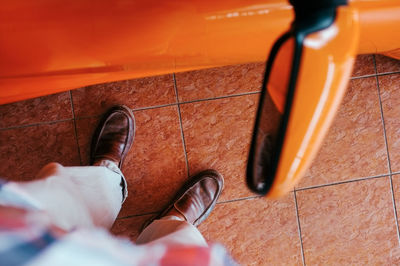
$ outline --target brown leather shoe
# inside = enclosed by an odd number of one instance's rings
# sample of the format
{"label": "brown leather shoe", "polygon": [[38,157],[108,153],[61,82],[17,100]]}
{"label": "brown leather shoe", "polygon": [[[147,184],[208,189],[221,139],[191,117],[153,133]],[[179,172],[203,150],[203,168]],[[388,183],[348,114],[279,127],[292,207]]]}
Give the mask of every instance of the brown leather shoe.
{"label": "brown leather shoe", "polygon": [[93,136],[91,148],[90,165],[101,160],[110,160],[117,164],[120,169],[123,162],[132,145],[135,132],[135,120],[132,112],[127,106],[114,106],[104,115]]}
{"label": "brown leather shoe", "polygon": [[208,217],[210,213],[213,209],[222,191],[224,182],[222,175],[214,170],[206,170],[196,175],[187,183],[184,186],[177,194],[175,198],[165,210],[155,217],[146,223],[143,229],[152,222],[157,219],[160,219],[165,216],[173,215],[182,218],[193,225],[197,226]]}

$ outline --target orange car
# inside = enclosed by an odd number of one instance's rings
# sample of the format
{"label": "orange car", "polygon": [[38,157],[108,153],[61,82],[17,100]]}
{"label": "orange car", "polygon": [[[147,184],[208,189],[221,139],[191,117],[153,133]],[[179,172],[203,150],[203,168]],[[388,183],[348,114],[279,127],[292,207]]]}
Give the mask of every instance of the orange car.
{"label": "orange car", "polygon": [[342,0],[294,0],[290,3],[280,0],[261,1],[257,0],[213,1],[197,0],[172,2],[151,0],[124,1],[120,0],[78,1],[42,0],[38,1],[19,0],[2,3],[0,10],[0,104],[26,99],[98,83],[233,64],[268,60],[262,95],[258,112],[248,164],[247,179],[249,186],[254,192],[272,197],[280,196],[293,188],[312,160],[332,120],[343,95],[350,75],[355,53],[383,53],[390,56],[400,58],[400,6],[397,0],[346,1]]}

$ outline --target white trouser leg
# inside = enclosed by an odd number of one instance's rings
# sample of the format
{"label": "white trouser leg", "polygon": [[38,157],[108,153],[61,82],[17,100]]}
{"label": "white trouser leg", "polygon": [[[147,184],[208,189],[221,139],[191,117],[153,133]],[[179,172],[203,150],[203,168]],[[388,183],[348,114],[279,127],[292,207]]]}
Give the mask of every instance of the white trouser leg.
{"label": "white trouser leg", "polygon": [[154,220],[150,225],[145,228],[136,241],[136,244],[154,244],[161,243],[167,245],[176,244],[183,245],[198,246],[207,247],[208,245],[206,241],[202,235],[196,227],[191,224],[187,222],[176,219],[172,216],[168,216],[158,220]]}
{"label": "white trouser leg", "polygon": [[97,226],[106,228],[110,228],[114,222],[120,210],[122,202],[121,175],[103,166],[65,167],[56,163],[52,163],[45,166],[39,173],[36,181],[26,182],[11,182],[6,184],[7,188],[19,191],[31,198],[38,209],[46,211],[54,224],[66,230],[70,230],[79,227],[88,227]]}

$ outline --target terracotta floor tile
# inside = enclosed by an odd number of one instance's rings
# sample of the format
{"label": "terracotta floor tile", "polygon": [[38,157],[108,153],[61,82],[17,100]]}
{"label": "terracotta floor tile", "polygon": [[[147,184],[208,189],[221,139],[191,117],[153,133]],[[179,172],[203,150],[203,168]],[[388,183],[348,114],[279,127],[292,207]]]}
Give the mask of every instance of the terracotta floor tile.
{"label": "terracotta floor tile", "polygon": [[375,70],[373,60],[373,55],[368,55],[370,54],[366,55],[358,55],[356,58],[356,60],[353,69],[352,77],[364,76],[365,75],[375,74]]}
{"label": "terracotta floor tile", "polygon": [[393,172],[400,171],[400,118],[399,120],[400,107],[398,99],[400,98],[400,74],[391,74],[393,75],[380,76],[378,77],[381,95],[385,125],[388,144],[389,153],[391,164],[391,168]]}
{"label": "terracotta floor tile", "polygon": [[388,57],[381,55],[375,55],[376,62],[377,68],[377,72],[380,73],[391,72],[400,71],[400,60],[398,60]]}
{"label": "terracotta floor tile", "polygon": [[79,165],[79,156],[74,131],[74,126],[72,121],[50,124],[0,131],[0,157],[2,162],[0,165],[0,176],[10,180],[33,180],[40,169],[48,163],[53,162],[57,162],[67,166]]}
{"label": "terracotta floor tile", "polygon": [[93,117],[91,118],[80,118],[76,120],[77,134],[78,139],[79,147],[82,163],[82,165],[87,165],[89,164],[90,156],[90,147],[94,131],[100,120],[100,117]]}
{"label": "terracotta floor tile", "polygon": [[314,160],[311,166],[298,186],[303,187],[324,184],[357,178],[384,174],[388,173],[387,158],[380,112],[379,101],[375,77],[352,80],[349,85],[348,90],[340,107],[333,124],[330,129],[318,154]]}
{"label": "terracotta floor tile", "polygon": [[111,229],[111,233],[117,236],[122,237],[126,237],[130,239],[130,240],[134,242],[137,238],[139,235],[141,230],[144,223],[152,217],[151,215],[143,215],[145,216],[141,216],[133,217],[129,218],[117,219]]}
{"label": "terracotta floor tile", "polygon": [[[129,196],[120,213],[120,217],[132,215],[144,214],[160,210],[167,205],[174,195],[187,179],[187,173],[185,159],[180,130],[178,112],[176,106],[138,111],[134,112],[136,123],[136,134],[133,146],[124,163],[122,170],[128,181]],[[99,119],[97,118],[77,119],[77,129],[80,148],[84,163],[88,162],[91,137]]]}
{"label": "terracotta floor tile", "polygon": [[217,68],[186,72],[176,74],[176,82],[180,102],[200,99],[211,98],[248,92],[260,91],[265,67],[265,63],[250,63],[252,64],[247,64],[228,66]]}
{"label": "terracotta floor tile", "polygon": [[305,259],[306,265],[400,265],[400,253],[392,204],[389,177],[383,178],[366,180],[297,192],[298,207]]}
{"label": "terracotta floor tile", "polygon": [[54,121],[56,120],[71,119],[73,118],[72,114],[70,98],[69,92],[60,93],[51,95],[27,100],[8,104],[0,105],[0,128],[4,128],[37,123]]}
{"label": "terracotta floor tile", "polygon": [[392,176],[393,184],[393,188],[394,196],[396,204],[397,217],[399,224],[400,222],[400,175],[397,174]]}
{"label": "terracotta floor tile", "polygon": [[176,100],[172,75],[164,75],[162,76],[150,77],[138,79],[121,81],[109,83],[94,85],[74,90],[72,92],[75,114],[77,117],[99,115],[103,113],[115,104],[123,104],[133,109],[175,103]]}
{"label": "terracotta floor tile", "polygon": [[302,261],[301,252],[293,194],[292,193],[281,199],[273,201],[262,198],[218,204],[215,209],[211,214],[199,228],[205,234],[209,241],[222,243],[227,249],[236,261],[243,265],[302,265]]}
{"label": "terracotta floor tile", "polygon": [[222,173],[225,179],[225,187],[222,193],[220,200],[225,200],[238,198],[253,195],[247,188],[245,182],[245,171],[247,160],[251,134],[253,129],[254,118],[257,106],[258,98],[258,94],[209,101],[186,104],[181,105],[182,119],[190,172],[192,174],[204,169],[213,168]]}

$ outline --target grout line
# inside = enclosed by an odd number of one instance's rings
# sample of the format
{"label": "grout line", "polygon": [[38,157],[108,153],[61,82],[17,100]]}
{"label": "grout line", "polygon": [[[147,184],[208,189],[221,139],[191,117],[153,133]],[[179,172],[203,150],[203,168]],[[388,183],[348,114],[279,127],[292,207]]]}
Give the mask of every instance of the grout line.
{"label": "grout line", "polygon": [[101,115],[90,115],[88,116],[83,116],[75,117],[75,120],[80,120],[94,118],[100,118],[103,116]]}
{"label": "grout line", "polygon": [[[179,100],[177,96],[176,99],[177,103],[172,103],[168,104],[151,106],[145,107],[135,108],[131,108],[132,112],[147,110],[151,109],[155,109],[173,106],[184,104],[199,102],[229,98],[238,97],[248,95],[256,94],[260,93],[260,91],[257,91],[253,92],[248,92],[239,94],[235,94],[222,96],[211,98],[199,99],[187,101],[179,102]],[[76,120],[91,118],[97,118],[102,116],[100,115],[90,115],[88,116],[79,116],[75,117],[75,121]],[[31,125],[35,125],[37,124],[33,124]],[[177,92],[174,93],[177,94]],[[5,128],[8,129],[10,128]]]}
{"label": "grout line", "polygon": [[295,189],[295,191],[301,191],[319,188],[337,185],[350,183],[355,182],[364,181],[372,179],[382,178],[385,177],[390,176],[390,173],[386,174],[379,175],[366,177],[353,179],[336,182],[325,184],[318,185],[306,187]]}
{"label": "grout line", "polygon": [[141,214],[130,215],[122,217],[115,218],[117,219],[115,220],[119,220],[132,218],[144,216],[150,215],[154,215],[160,213],[158,212],[151,212],[147,213]]}
{"label": "grout line", "polygon": [[[391,72],[387,72],[371,74],[359,76],[351,77],[350,80],[366,78],[383,76],[395,74],[400,74],[400,71],[393,71]],[[376,68],[375,71],[376,72],[377,72]]]}
{"label": "grout line", "polygon": [[360,79],[365,78],[374,77],[378,74],[367,74],[369,75],[365,75],[352,77],[351,76],[350,80]]}
{"label": "grout line", "polygon": [[65,119],[50,121],[41,122],[37,123],[24,125],[8,127],[4,128],[1,128],[0,131],[3,131],[17,129],[27,128],[37,126],[43,125],[47,125],[59,123],[64,122],[73,121],[73,118],[69,118],[71,119]]}
{"label": "grout line", "polygon": [[377,73],[377,76],[382,76],[394,74],[400,74],[400,71],[394,71],[390,72],[387,72]]}
{"label": "grout line", "polygon": [[400,244],[400,237],[399,224],[398,220],[397,211],[396,203],[394,195],[394,189],[393,184],[392,175],[390,175],[390,180],[389,178],[390,184],[391,194],[393,206],[394,215],[396,227],[396,230],[398,238],[399,246]]}
{"label": "grout line", "polygon": [[144,107],[133,109],[131,109],[133,112],[138,111],[153,109],[156,109],[165,107],[174,106],[178,104],[176,103],[170,103],[172,104],[167,104],[154,106]]}
{"label": "grout line", "polygon": [[237,97],[249,95],[258,94],[262,91],[254,91],[252,92],[248,92],[244,93],[236,94],[221,96],[210,98],[199,99],[186,101],[180,102],[178,103],[181,104],[186,104],[200,102],[216,100],[228,98],[232,98]]}
{"label": "grout line", "polygon": [[[156,109],[166,107],[174,106],[178,104],[175,103],[171,103],[173,104],[169,104],[153,106],[137,108],[131,108],[129,109],[133,112],[141,111],[143,110]],[[77,120],[92,118],[101,118],[102,116],[102,114],[98,114],[100,115],[93,115],[83,116],[75,117],[76,121]]]}
{"label": "grout line", "polygon": [[[171,103],[173,104],[169,104],[153,106],[137,108],[131,108],[129,109],[133,112],[139,111],[152,109],[156,109],[166,107],[178,105],[175,103]],[[102,114],[98,114],[100,115],[95,115],[83,116],[75,117],[76,121],[77,120],[92,118],[101,118],[102,116]]]}
{"label": "grout line", "polygon": [[304,250],[303,245],[302,235],[300,221],[299,217],[298,204],[297,200],[296,191],[293,191],[295,206],[296,216],[298,229],[300,244],[301,249],[302,261],[304,266],[306,265],[305,260]]}
{"label": "grout line", "polygon": [[[396,226],[396,230],[398,239],[398,243],[400,246],[400,237],[399,224],[398,220],[396,202],[394,194],[393,182],[392,175],[391,163],[388,144],[387,137],[386,129],[383,110],[383,106],[381,96],[378,75],[374,78],[376,79],[376,83],[378,95],[380,109],[382,125],[383,129],[385,145],[387,155],[388,167],[390,175],[389,177],[391,194],[395,222]],[[373,60],[375,71],[377,72],[376,62],[375,55],[373,55]]]}
{"label": "grout line", "polygon": [[215,204],[222,204],[235,202],[247,200],[251,200],[264,197],[265,196],[250,196],[246,197],[240,198],[230,200],[220,201]]}
{"label": "grout line", "polygon": [[[384,139],[387,156],[388,166],[389,173],[392,174],[390,157],[388,145],[386,129],[384,115],[383,110],[383,106],[381,96],[378,76],[375,77],[376,82],[378,97],[380,112],[381,119],[383,130]],[[373,61],[375,70],[376,72],[376,67],[375,54],[373,57]]]}
{"label": "grout line", "polygon": [[173,77],[174,87],[177,105],[177,108],[179,119],[180,128],[182,143],[184,151],[185,160],[187,172],[187,178],[191,177],[190,176],[189,164],[188,159],[187,151],[186,146],[186,142],[185,140],[183,126],[181,112],[179,101],[179,97],[177,87],[175,73],[173,73]]}
{"label": "grout line", "polygon": [[81,155],[79,143],[78,138],[76,122],[75,115],[73,100],[72,93],[70,89],[69,93],[71,106],[71,109],[73,117],[74,131],[76,142],[78,154],[78,158],[79,158],[80,165],[83,165]]}

